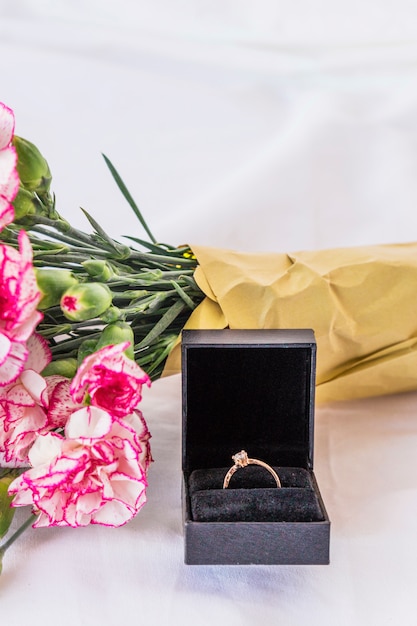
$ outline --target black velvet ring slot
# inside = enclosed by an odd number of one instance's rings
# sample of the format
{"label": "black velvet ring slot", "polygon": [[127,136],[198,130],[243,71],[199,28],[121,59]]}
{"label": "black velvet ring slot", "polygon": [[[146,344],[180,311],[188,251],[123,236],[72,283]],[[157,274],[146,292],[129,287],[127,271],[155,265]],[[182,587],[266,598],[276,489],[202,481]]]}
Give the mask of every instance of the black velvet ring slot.
{"label": "black velvet ring slot", "polygon": [[255,345],[251,347],[234,347],[225,345],[221,347],[208,347],[188,350],[185,358],[186,370],[184,377],[186,381],[186,417],[184,429],[183,468],[187,472],[199,468],[219,467],[232,462],[231,455],[242,449],[246,450],[249,456],[263,460],[276,459],[280,465],[305,468],[312,466],[311,366],[312,358],[311,350],[307,347],[290,347],[274,346],[267,349]]}
{"label": "black velvet ring slot", "polygon": [[252,522],[303,522],[322,521],[323,519],[314,491],[296,488],[284,489],[266,488],[268,489],[235,489],[230,491],[226,490],[215,490],[198,492],[191,496],[191,508],[194,521],[205,522],[241,522],[245,521]]}
{"label": "black velvet ring slot", "polygon": [[301,468],[273,467],[280,478],[282,487],[278,488],[273,477],[264,468],[253,465],[238,470],[233,476],[227,489],[222,488],[224,477],[229,468],[219,468],[196,470],[189,476],[189,489],[193,521],[208,522],[237,522],[241,521],[258,522],[276,521],[283,522],[301,522],[322,521],[324,517],[309,472]]}

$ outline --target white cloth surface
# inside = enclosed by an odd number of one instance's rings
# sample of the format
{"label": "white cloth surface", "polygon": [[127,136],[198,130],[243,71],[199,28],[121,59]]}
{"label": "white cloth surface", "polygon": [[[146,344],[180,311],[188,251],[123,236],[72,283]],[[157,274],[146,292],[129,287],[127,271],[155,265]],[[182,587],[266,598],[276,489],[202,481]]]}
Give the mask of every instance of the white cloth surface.
{"label": "white cloth surface", "polygon": [[[111,235],[144,235],[108,173],[99,152],[104,152],[114,162],[159,240],[175,244],[187,242],[252,251],[282,251],[417,240],[417,4],[406,0],[329,1],[206,0],[118,0],[0,0],[0,99],[16,111],[16,133],[36,142],[50,162],[58,209],[76,225],[89,228],[78,207],[86,208]],[[151,430],[155,461],[150,472],[149,502],[134,521],[120,529],[91,528],[28,531],[7,553],[0,582],[1,624],[17,626],[30,621],[33,626],[135,622],[241,626],[255,624],[354,626],[365,624],[414,626],[416,622],[417,393],[317,407],[315,471],[332,522],[330,566],[308,567],[192,567],[184,565],[180,499],[181,434],[180,377],[158,381],[146,395],[142,406]]]}
{"label": "white cloth surface", "polygon": [[154,462],[149,475],[148,503],[133,521],[119,529],[100,528],[28,530],[6,554],[0,585],[2,621],[9,626],[19,626],[29,620],[32,625],[59,626],[127,623],[133,619],[157,625],[176,624],[207,626],[222,624],[237,626],[256,624],[293,626],[312,625],[367,626],[371,624],[413,626],[417,615],[416,581],[417,455],[417,393],[318,406],[316,410],[315,472],[331,521],[331,565],[324,566],[188,566],[183,563],[182,518],[180,496],[181,472],[181,381],[179,375],[157,381],[144,397],[143,409],[152,433]]}

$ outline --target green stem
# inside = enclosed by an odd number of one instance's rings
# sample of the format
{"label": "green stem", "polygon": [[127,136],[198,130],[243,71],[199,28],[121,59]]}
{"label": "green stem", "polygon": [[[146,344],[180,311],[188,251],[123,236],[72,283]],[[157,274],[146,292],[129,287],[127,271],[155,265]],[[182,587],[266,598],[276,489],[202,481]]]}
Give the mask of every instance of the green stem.
{"label": "green stem", "polygon": [[[46,266],[50,262],[55,264],[57,263],[70,265],[68,264],[79,266],[85,261],[91,259],[91,255],[87,254],[82,254],[73,252],[62,254],[59,252],[56,254],[52,254],[49,252],[44,253],[40,252],[35,252],[34,257],[36,263],[40,260],[44,261]],[[103,258],[104,260],[111,257],[111,253],[104,251],[98,251],[94,253],[96,258]]]}
{"label": "green stem", "polygon": [[194,260],[181,257],[170,256],[162,254],[150,253],[142,252],[132,249],[131,258],[134,260],[152,261],[157,261],[163,267],[167,265],[171,266],[176,265],[181,266],[191,267],[196,268],[196,263]]}
{"label": "green stem", "polygon": [[[76,350],[87,337],[83,336],[68,340],[64,340],[50,347],[51,351],[54,356],[59,354],[63,352],[65,353],[71,350]],[[98,339],[101,335],[101,330],[100,332],[92,333],[88,335],[88,339]]]}
{"label": "green stem", "polygon": [[37,232],[39,225],[44,225],[51,228],[50,236],[53,237],[55,231],[65,234],[78,241],[81,241],[85,243],[89,246],[91,246],[93,240],[92,235],[87,234],[73,227],[67,222],[61,219],[56,220],[40,215],[36,215],[31,220],[30,230]]}
{"label": "green stem", "polygon": [[[93,235],[87,235],[62,220],[52,220],[46,217],[37,215],[30,227],[30,230],[44,235],[48,235],[53,239],[56,235],[56,231],[68,237],[73,241],[81,242],[86,244],[88,249],[95,248],[95,254],[99,254],[104,257],[111,257],[111,252],[98,244]],[[129,256],[133,262],[144,262],[154,267],[158,267],[165,269],[166,263],[170,266],[175,265],[186,268],[195,268],[196,264],[195,260],[185,258],[181,256],[176,257],[165,254],[145,253],[133,249],[129,249]],[[117,250],[121,247],[119,243],[109,238],[115,250]],[[42,224],[51,228],[51,233],[41,227]]]}
{"label": "green stem", "polygon": [[32,513],[28,519],[21,525],[9,539],[0,546],[0,559],[11,545],[17,540],[20,536],[29,526],[33,524],[36,515]]}
{"label": "green stem", "polygon": [[[68,244],[68,245],[78,249],[80,248],[80,243],[79,239],[70,236],[62,233],[58,231],[51,233],[51,231],[49,229],[43,228],[40,226],[32,227],[37,233],[51,237],[52,234],[54,238],[61,242]],[[87,244],[82,249],[90,252],[94,252],[98,249],[101,249],[97,246],[95,246],[95,241],[91,238],[88,249]]]}

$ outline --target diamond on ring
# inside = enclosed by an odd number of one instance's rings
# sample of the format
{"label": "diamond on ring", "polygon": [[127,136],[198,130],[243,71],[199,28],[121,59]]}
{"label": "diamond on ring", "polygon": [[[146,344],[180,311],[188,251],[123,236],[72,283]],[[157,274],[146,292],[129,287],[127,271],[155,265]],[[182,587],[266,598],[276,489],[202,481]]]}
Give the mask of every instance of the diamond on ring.
{"label": "diamond on ring", "polygon": [[241,451],[233,455],[232,458],[235,464],[229,469],[224,479],[223,485],[223,489],[228,488],[230,480],[234,473],[240,469],[252,464],[259,465],[266,469],[274,478],[275,481],[278,488],[281,488],[281,483],[279,477],[272,467],[271,467],[266,463],[262,461],[257,459],[249,458],[247,453],[245,450],[241,450]]}

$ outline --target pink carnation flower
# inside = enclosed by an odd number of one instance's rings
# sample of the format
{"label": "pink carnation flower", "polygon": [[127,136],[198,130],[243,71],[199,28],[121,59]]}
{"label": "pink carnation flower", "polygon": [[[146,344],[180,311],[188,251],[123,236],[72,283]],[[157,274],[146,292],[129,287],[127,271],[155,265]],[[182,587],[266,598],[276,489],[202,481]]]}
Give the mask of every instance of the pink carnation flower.
{"label": "pink carnation flower", "polygon": [[16,380],[23,369],[28,355],[27,349],[24,343],[14,341],[13,339],[2,333],[0,328],[0,387],[3,387],[11,382]]}
{"label": "pink carnation flower", "polygon": [[42,314],[35,309],[41,298],[41,294],[38,288],[32,262],[33,258],[31,244],[26,232],[21,230],[18,237],[19,251],[7,245],[0,245],[0,332],[17,341],[26,341],[33,332],[36,326],[42,318]]}
{"label": "pink carnation flower", "polygon": [[49,429],[62,428],[66,423],[72,413],[80,407],[73,402],[70,393],[70,380],[60,375],[53,375],[45,378],[48,397],[48,408],[47,413]]}
{"label": "pink carnation flower", "polygon": [[18,380],[2,389],[0,400],[0,451],[4,452],[6,462],[27,461],[27,455],[38,434],[45,431],[48,422],[44,404],[45,399],[41,396],[45,396],[46,386],[45,382],[41,375],[35,372],[23,372]]}
{"label": "pink carnation flower", "polygon": [[33,335],[28,341],[28,357],[23,370],[17,380],[3,387],[0,396],[0,452],[4,452],[6,463],[27,462],[29,450],[38,435],[49,431],[54,428],[63,427],[74,406],[69,394],[69,380],[60,376],[43,377],[39,374],[50,361],[51,355],[44,339],[38,335]]}
{"label": "pink carnation flower", "polygon": [[[33,467],[14,480],[9,489],[10,495],[14,495],[13,506],[32,505],[38,517],[33,527],[58,526],[80,527],[91,523],[116,527],[125,524],[136,514],[146,501],[146,470],[150,460],[148,444],[149,433],[139,413],[130,424],[114,418],[101,408],[91,406],[81,408],[72,414],[65,428],[65,437],[52,433],[38,437],[29,454],[30,461]],[[137,420],[135,428],[132,424]]]}
{"label": "pink carnation flower", "polygon": [[6,245],[0,245],[0,386],[4,386],[16,380],[23,369],[28,355],[28,351],[25,343],[33,332],[36,326],[42,318],[42,314],[36,310],[41,295],[38,289],[32,263],[32,251],[29,239],[25,232],[21,231],[18,236],[19,250]]}
{"label": "pink carnation flower", "polygon": [[129,347],[129,341],[120,344],[107,346],[85,358],[72,381],[71,388],[71,393],[75,402],[82,403],[88,394],[92,405],[100,407],[118,417],[123,417],[130,414],[136,408],[142,397],[141,393],[143,384],[150,386],[150,378],[134,361],[126,356],[123,352]]}
{"label": "pink carnation flower", "polygon": [[17,193],[19,185],[19,180],[16,168],[17,158],[16,150],[11,144],[14,132],[14,115],[11,109],[0,102],[0,231],[6,226],[12,222],[14,218],[14,211],[12,203]]}

